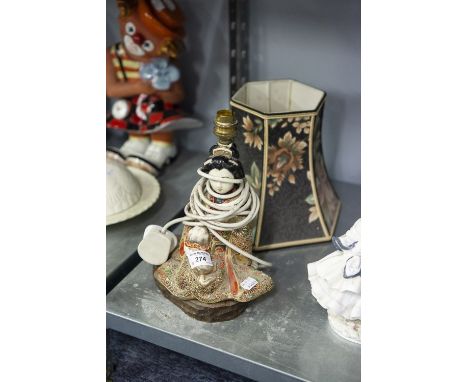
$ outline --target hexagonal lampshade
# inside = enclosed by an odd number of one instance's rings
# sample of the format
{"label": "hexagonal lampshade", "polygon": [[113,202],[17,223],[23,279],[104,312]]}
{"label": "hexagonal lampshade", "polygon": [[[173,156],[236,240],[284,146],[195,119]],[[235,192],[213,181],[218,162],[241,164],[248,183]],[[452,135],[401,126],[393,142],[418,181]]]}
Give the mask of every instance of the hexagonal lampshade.
{"label": "hexagonal lampshade", "polygon": [[340,201],[329,179],[324,161],[321,140],[321,131],[325,92],[293,80],[275,80],[245,83],[231,98],[231,105],[239,122],[240,128],[235,141],[238,148],[247,178],[259,195],[261,204],[257,224],[255,246],[256,250],[284,247],[330,240],[334,232],[340,209]]}

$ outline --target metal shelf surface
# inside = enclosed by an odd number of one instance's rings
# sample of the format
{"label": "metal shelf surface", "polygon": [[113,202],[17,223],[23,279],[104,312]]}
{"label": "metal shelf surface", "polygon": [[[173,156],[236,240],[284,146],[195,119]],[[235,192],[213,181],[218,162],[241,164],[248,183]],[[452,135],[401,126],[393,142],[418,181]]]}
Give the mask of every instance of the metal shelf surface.
{"label": "metal shelf surface", "polygon": [[[349,342],[335,335],[329,327],[326,312],[311,295],[306,266],[310,262],[317,260],[333,251],[332,243],[325,243],[263,252],[259,255],[275,265],[269,272],[275,283],[274,291],[253,302],[241,316],[231,321],[216,323],[199,322],[189,317],[164,297],[155,285],[152,275],[152,265],[142,262],[107,295],[107,327],[153,343],[259,381],[291,381],[336,382],[360,380],[360,346]],[[342,201],[342,209],[335,235],[342,235],[360,216],[360,186],[334,182],[336,189]]]}
{"label": "metal shelf surface", "polygon": [[152,207],[137,217],[106,227],[106,279],[108,292],[134,266],[141,260],[135,251],[147,225],[154,224],[163,225],[181,211],[187,202],[193,187],[199,176],[196,171],[207,157],[207,153],[188,151],[181,151],[177,158],[170,164],[158,178],[161,189],[160,197]]}

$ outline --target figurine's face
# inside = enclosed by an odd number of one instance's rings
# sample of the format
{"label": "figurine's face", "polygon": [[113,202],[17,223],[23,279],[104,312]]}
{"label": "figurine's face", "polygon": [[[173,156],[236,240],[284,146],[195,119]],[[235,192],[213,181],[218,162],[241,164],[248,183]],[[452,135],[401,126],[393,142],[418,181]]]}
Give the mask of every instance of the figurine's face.
{"label": "figurine's face", "polygon": [[[225,194],[229,192],[233,189],[234,185],[233,183],[229,183],[221,181],[219,181],[209,180],[211,188],[216,192],[220,194]],[[233,175],[229,170],[225,169],[217,170],[219,169],[214,169],[210,170],[209,175],[212,175],[218,177],[225,178],[234,179]]]}
{"label": "figurine's face", "polygon": [[127,53],[135,59],[139,61],[146,61],[158,55],[157,48],[161,41],[149,31],[143,23],[134,14],[129,16],[120,18],[119,22],[123,45]]}

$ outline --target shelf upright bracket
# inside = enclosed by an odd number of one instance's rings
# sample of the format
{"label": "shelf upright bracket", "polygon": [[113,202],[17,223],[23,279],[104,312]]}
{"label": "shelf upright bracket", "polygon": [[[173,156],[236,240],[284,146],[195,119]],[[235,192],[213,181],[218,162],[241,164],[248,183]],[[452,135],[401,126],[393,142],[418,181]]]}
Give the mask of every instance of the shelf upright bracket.
{"label": "shelf upright bracket", "polygon": [[229,0],[229,28],[230,48],[229,46],[230,64],[230,96],[232,96],[242,85],[248,81],[249,77],[248,46],[248,0]]}

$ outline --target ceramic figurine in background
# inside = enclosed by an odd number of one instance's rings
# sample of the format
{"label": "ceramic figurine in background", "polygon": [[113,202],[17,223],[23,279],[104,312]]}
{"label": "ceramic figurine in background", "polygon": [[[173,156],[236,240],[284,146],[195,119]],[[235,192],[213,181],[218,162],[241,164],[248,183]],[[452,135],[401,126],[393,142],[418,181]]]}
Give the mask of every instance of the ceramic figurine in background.
{"label": "ceramic figurine in background", "polygon": [[180,79],[180,74],[176,61],[183,45],[184,29],[184,19],[181,10],[173,0],[117,0],[119,11],[119,24],[122,41],[107,49],[107,73],[106,92],[108,97],[117,98],[107,119],[107,127],[124,130],[129,133],[129,138],[120,149],[112,148],[108,149],[108,154],[120,155],[127,159],[128,164],[155,174],[176,156],[177,149],[174,137],[174,130],[192,128],[201,126],[200,121],[185,116],[177,105],[184,99],[184,91]]}
{"label": "ceramic figurine in background", "polygon": [[361,237],[361,223],[360,218],[344,235],[338,238],[334,237],[333,242],[337,250],[331,254],[316,262],[307,264],[309,279],[312,289],[312,294],[323,307],[327,309],[330,326],[339,335],[350,341],[357,343],[361,343]]}
{"label": "ceramic figurine in background", "polygon": [[[257,268],[271,264],[252,255],[254,221],[257,215],[259,207],[258,196],[246,180],[238,152],[233,142],[237,124],[230,110],[220,110],[215,121],[215,133],[219,139],[218,144],[211,148],[207,159],[197,171],[201,177],[193,189],[189,202],[185,208],[185,217],[179,218],[167,223],[164,227],[152,226],[147,227],[142,241],[138,247],[139,254],[146,261],[156,266],[154,270],[154,278],[165,296],[194,318],[205,321],[221,321],[234,318],[245,310],[247,303],[270,291],[273,286],[272,279]],[[179,245],[174,234],[167,230],[170,226],[181,222],[184,226]]]}

